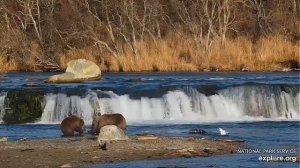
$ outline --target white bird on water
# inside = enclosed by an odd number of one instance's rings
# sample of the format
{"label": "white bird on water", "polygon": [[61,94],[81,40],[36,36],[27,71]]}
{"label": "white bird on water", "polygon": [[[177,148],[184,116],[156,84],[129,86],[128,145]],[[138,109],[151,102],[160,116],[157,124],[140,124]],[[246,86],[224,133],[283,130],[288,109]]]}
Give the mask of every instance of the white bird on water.
{"label": "white bird on water", "polygon": [[228,132],[225,130],[221,128],[219,128],[220,135],[228,135]]}

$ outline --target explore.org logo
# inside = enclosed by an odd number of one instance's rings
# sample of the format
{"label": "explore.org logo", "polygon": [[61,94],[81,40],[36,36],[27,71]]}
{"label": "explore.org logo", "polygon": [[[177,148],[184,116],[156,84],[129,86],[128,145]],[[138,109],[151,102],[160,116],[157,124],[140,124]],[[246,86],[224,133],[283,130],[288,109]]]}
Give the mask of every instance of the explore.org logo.
{"label": "explore.org logo", "polygon": [[272,162],[296,162],[297,159],[296,156],[276,156],[270,155],[272,156],[261,156],[257,159],[260,161],[264,161],[269,162],[271,161]]}
{"label": "explore.org logo", "polygon": [[[295,149],[251,149],[248,148],[244,149],[238,149],[237,152],[239,154],[260,154],[260,156],[258,158],[259,161],[272,162],[296,162],[298,158],[295,155],[297,155],[298,151]],[[279,155],[286,155],[284,156],[277,156]],[[294,156],[286,156],[288,155],[292,155]],[[267,154],[266,156],[263,154]]]}

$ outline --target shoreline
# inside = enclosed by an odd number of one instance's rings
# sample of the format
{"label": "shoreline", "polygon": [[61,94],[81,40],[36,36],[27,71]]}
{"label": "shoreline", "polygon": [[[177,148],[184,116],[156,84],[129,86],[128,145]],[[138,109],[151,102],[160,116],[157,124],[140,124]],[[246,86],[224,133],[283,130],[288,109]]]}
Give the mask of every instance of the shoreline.
{"label": "shoreline", "polygon": [[[237,71],[233,70],[231,71],[227,70],[223,71],[222,70],[218,71],[101,71],[102,75],[105,74],[150,74],[148,73],[161,74],[174,73],[178,74],[183,73],[189,73],[193,74],[202,73],[298,73],[296,72],[300,73],[300,69],[292,69],[287,71],[283,70],[269,70],[261,71],[263,70],[251,71]],[[0,71],[0,74],[15,73],[62,73],[65,71]]]}
{"label": "shoreline", "polygon": [[122,162],[144,160],[150,160],[171,159],[180,158],[203,157],[236,153],[237,149],[247,147],[242,141],[231,141],[199,139],[195,138],[165,137],[148,137],[134,136],[126,141],[113,141],[107,144],[107,150],[101,150],[96,140],[97,137],[89,137],[69,138],[22,141],[16,141],[0,142],[0,154],[1,166],[8,167],[59,167],[63,165],[74,167],[108,163]]}

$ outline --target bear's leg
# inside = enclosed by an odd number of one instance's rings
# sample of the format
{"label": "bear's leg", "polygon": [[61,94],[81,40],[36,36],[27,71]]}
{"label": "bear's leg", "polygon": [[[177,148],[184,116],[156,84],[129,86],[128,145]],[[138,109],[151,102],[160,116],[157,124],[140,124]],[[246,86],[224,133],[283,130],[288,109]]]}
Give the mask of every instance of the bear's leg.
{"label": "bear's leg", "polygon": [[68,131],[64,133],[64,136],[74,136],[74,131]]}

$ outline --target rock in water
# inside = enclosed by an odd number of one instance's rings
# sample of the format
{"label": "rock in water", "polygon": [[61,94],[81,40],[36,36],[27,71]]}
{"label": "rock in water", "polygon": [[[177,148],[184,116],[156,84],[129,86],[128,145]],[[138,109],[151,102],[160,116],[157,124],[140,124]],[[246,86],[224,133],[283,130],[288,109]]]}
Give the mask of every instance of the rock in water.
{"label": "rock in water", "polygon": [[7,142],[8,140],[8,138],[6,137],[2,137],[1,139],[0,137],[0,142]]}
{"label": "rock in water", "polygon": [[101,147],[104,143],[109,142],[115,140],[128,140],[128,136],[126,136],[123,130],[118,127],[114,125],[106,125],[100,129],[100,132],[97,141]]}
{"label": "rock in water", "polygon": [[71,168],[73,166],[69,163],[63,165],[61,165],[60,168]]}
{"label": "rock in water", "polygon": [[190,129],[188,133],[191,134],[206,134],[208,133],[204,130],[200,129],[191,129],[191,131]]}
{"label": "rock in water", "polygon": [[101,75],[101,71],[99,67],[93,62],[88,60],[82,59],[78,59],[76,60],[72,60],[67,64],[67,68],[65,73],[52,76],[47,79],[46,82],[51,83],[76,83],[84,81],[92,80],[96,80],[100,79]]}
{"label": "rock in water", "polygon": [[100,77],[101,73],[100,68],[93,62],[88,60],[82,59],[79,59],[75,60],[70,60],[72,61],[68,62],[66,72],[72,73],[78,76],[82,75],[82,77],[86,77],[91,78],[96,77]]}

